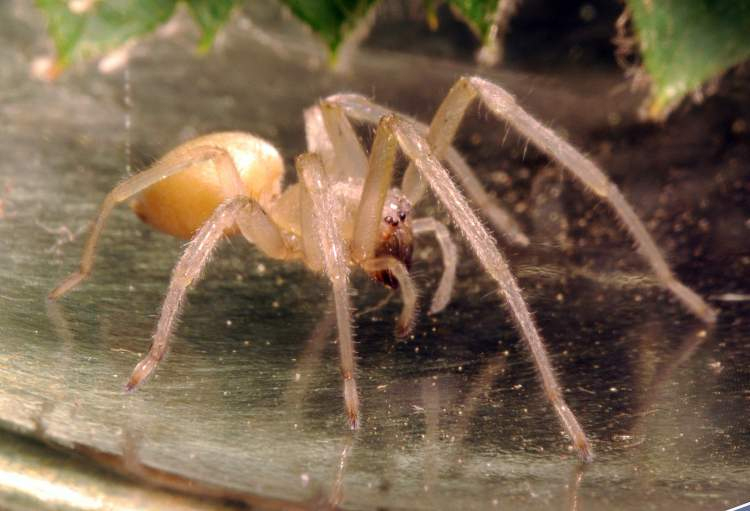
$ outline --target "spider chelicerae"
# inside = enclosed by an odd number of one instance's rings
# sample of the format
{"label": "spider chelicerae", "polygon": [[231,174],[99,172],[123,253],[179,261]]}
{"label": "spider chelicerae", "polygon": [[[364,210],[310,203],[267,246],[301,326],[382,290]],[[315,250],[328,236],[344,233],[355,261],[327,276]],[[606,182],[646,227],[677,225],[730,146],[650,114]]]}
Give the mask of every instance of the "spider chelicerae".
{"label": "spider chelicerae", "polygon": [[[417,298],[415,285],[409,274],[414,234],[433,233],[442,249],[444,270],[429,310],[435,314],[446,307],[453,288],[457,251],[446,226],[432,217],[412,219],[412,207],[423,198],[428,187],[445,208],[486,272],[494,279],[529,350],[547,396],[581,460],[594,459],[590,442],[565,400],[541,338],[516,281],[492,237],[455,184],[448,170],[459,180],[468,195],[507,240],[524,246],[529,241],[509,214],[489,198],[469,166],[450,144],[469,105],[476,99],[565,168],[584,185],[609,204],[636,242],[637,249],[660,281],[688,310],[705,322],[715,322],[717,313],[699,296],[674,276],[651,236],[619,190],[594,163],[522,109],[508,91],[480,77],[461,77],[454,85],[427,126],[354,94],[335,94],[304,111],[308,151],[295,159],[299,182],[282,189],[283,162],[274,146],[252,134],[236,132],[216,133],[193,139],[175,148],[148,169],[120,183],[105,198],[84,249],[80,267],[48,295],[54,300],[62,296],[91,274],[97,240],[114,205],[136,196],[133,206],[140,218],[167,233],[191,240],[174,269],[150,350],[134,369],[126,386],[129,391],[146,381],[164,357],[188,288],[198,279],[213,249],[225,235],[240,234],[272,259],[302,261],[310,270],[324,273],[330,281],[335,305],[345,406],[351,428],[357,428],[360,416],[349,291],[349,268],[360,267],[372,277],[401,292],[404,306],[397,322],[397,335],[405,336],[413,325]],[[352,127],[351,120],[378,125],[368,156]],[[399,188],[391,186],[399,150],[410,161]]]}

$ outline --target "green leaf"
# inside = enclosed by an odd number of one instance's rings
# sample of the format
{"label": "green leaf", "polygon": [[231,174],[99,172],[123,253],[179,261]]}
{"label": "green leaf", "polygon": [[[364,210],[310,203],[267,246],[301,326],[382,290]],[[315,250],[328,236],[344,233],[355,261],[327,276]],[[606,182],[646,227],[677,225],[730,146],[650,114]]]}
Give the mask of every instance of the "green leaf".
{"label": "green leaf", "polygon": [[482,41],[486,41],[496,13],[501,0],[448,0],[448,3],[456,10]]}
{"label": "green leaf", "polygon": [[228,20],[232,10],[236,5],[240,4],[243,0],[186,0],[193,17],[201,29],[202,33],[199,45],[199,51],[205,52],[209,50],[213,42],[218,31]]}
{"label": "green leaf", "polygon": [[84,31],[86,19],[82,16],[75,15],[69,10],[67,2],[60,0],[36,0],[37,7],[46,15],[48,24],[48,30],[52,38],[57,51],[57,59],[61,64],[66,65],[70,60],[74,52],[76,44],[80,39]]}
{"label": "green leaf", "polygon": [[726,70],[750,57],[750,3],[746,0],[626,0],[631,10],[645,68],[651,80],[651,96],[648,111],[651,118],[663,118],[682,100],[685,95],[697,90],[710,79],[717,77]]}
{"label": "green leaf", "polygon": [[58,66],[64,67],[72,61],[99,56],[119,47],[132,38],[150,33],[172,16],[177,0],[102,0],[94,2],[89,9],[81,13],[71,12],[68,0],[36,0],[37,7],[47,16],[50,33],[56,46]]}
{"label": "green leaf", "polygon": [[329,1],[293,0],[280,0],[288,6],[295,15],[312,28],[315,33],[325,41],[331,51],[334,55],[346,36],[367,13],[377,0],[337,0]]}
{"label": "green leaf", "polygon": [[[184,1],[202,32],[199,47],[200,52],[208,50],[213,42],[217,33],[228,20],[234,7],[248,0],[91,0],[91,5],[83,12],[77,13],[70,10],[71,0],[36,0],[37,7],[47,16],[50,34],[57,49],[57,68],[62,69],[73,61],[99,57],[121,46],[130,40],[148,34],[170,19],[178,2]],[[325,42],[334,58],[343,41],[379,0],[280,0],[303,22],[310,26],[314,33]],[[485,43],[501,0],[447,0]],[[435,4],[440,0],[423,0],[432,26],[436,25]]]}

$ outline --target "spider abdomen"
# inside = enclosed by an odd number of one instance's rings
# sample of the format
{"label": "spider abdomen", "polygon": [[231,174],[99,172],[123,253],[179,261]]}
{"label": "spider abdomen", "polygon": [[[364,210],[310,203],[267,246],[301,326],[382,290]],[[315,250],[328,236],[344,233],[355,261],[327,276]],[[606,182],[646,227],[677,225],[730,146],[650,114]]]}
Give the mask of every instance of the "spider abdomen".
{"label": "spider abdomen", "polygon": [[[228,198],[221,184],[215,161],[197,158],[195,163],[187,168],[156,183],[142,192],[131,205],[141,220],[164,232],[188,240],[200,226],[208,219],[219,204]],[[226,151],[233,161],[247,194],[265,207],[280,193],[283,173],[283,162],[278,152],[270,143],[249,133],[235,132],[222,132],[196,138],[177,147],[165,155],[162,160],[179,162],[203,151],[213,149]]]}

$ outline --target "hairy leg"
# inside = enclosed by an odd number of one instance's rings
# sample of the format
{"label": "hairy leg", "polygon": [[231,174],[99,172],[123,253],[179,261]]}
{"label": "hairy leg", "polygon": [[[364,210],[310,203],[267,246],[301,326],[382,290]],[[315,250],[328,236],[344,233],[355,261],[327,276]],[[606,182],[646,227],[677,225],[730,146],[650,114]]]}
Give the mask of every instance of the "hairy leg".
{"label": "hairy leg", "polygon": [[394,167],[398,146],[396,139],[390,132],[378,126],[372,146],[368,163],[368,170],[362,190],[358,209],[357,209],[351,246],[351,255],[354,262],[361,263],[375,257],[383,211],[384,203],[392,182]]}
{"label": "hairy leg", "polygon": [[287,246],[279,228],[258,203],[252,201],[250,206],[246,207],[236,219],[236,223],[241,233],[247,241],[256,246],[267,255],[272,258],[282,260],[294,259],[297,256]]}
{"label": "hairy leg", "polygon": [[367,171],[367,157],[350,122],[341,108],[333,103],[323,101],[305,110],[304,117],[307,146],[308,151],[319,154],[323,161],[329,179],[333,181],[342,181],[351,177],[363,179]]}
{"label": "hairy leg", "polygon": [[519,106],[514,97],[497,85],[477,77],[460,78],[443,102],[436,117],[440,119],[438,126],[443,127],[440,136],[436,136],[439,144],[447,144],[453,137],[456,128],[469,105],[476,96],[498,117],[503,120],[568,170],[582,183],[609,204],[636,242],[637,250],[651,267],[664,286],[690,311],[705,322],[714,323],[718,314],[697,294],[675,278],[658,247],[635,212],[614,183],[592,162],[550,129],[540,123]]}
{"label": "hairy leg", "polygon": [[324,270],[332,285],[338,329],[341,370],[344,382],[343,386],[344,398],[351,429],[357,429],[359,424],[359,401],[355,377],[356,364],[351,319],[351,310],[348,287],[349,273],[344,244],[337,230],[335,221],[337,210],[336,200],[331,192],[320,156],[310,153],[306,153],[296,158],[296,168],[307,193],[302,195],[308,196],[312,204],[313,216],[313,232],[317,233]]}
{"label": "hairy leg", "polygon": [[324,262],[323,249],[318,231],[318,222],[314,203],[310,195],[305,188],[300,191],[300,206],[299,211],[304,260],[307,267],[313,271],[320,272],[324,272]]}
{"label": "hairy leg", "polygon": [[455,280],[455,276],[457,261],[457,249],[455,244],[452,240],[449,232],[445,225],[431,217],[426,217],[417,219],[412,222],[412,229],[415,234],[434,233],[441,250],[444,268],[441,278],[434,296],[429,310],[429,314],[434,314],[442,311],[447,305],[451,296]]}
{"label": "hairy leg", "polygon": [[338,177],[353,177],[363,179],[367,173],[368,165],[367,157],[349,120],[342,109],[334,103],[320,101],[320,109],[326,132],[332,144],[334,155],[334,166]]}
{"label": "hairy leg", "polygon": [[418,294],[415,286],[405,266],[401,262],[391,256],[368,259],[362,263],[362,267],[366,272],[371,273],[382,271],[388,271],[395,277],[398,282],[403,302],[403,308],[398,320],[396,330],[396,335],[401,338],[408,336],[414,326],[417,310],[417,302]]}
{"label": "hairy leg", "polygon": [[499,292],[509,306],[513,318],[531,353],[546,394],[553,406],[567,434],[571,438],[580,458],[585,461],[593,460],[593,453],[588,439],[566,402],[543,343],[519,288],[504,258],[497,248],[495,241],[474,213],[464,197],[452,181],[447,171],[429,149],[429,145],[412,124],[395,116],[386,116],[379,126],[393,133],[401,149],[428,183],[433,192],[449,212],[484,268],[497,283]]}
{"label": "hairy leg", "polygon": [[[651,267],[664,286],[692,313],[707,323],[716,322],[717,312],[698,295],[674,276],[653,239],[620,191],[595,164],[548,128],[544,126],[522,109],[511,95],[498,86],[478,77],[460,79],[445,98],[429,129],[416,123],[419,134],[434,138],[439,143],[452,140],[451,131],[455,132],[455,128],[473,99],[478,96],[493,112],[566,168],[586,186],[609,203],[635,241],[639,252]],[[444,154],[445,161],[457,176],[473,201],[483,207],[492,223],[511,241],[523,245],[528,245],[528,239],[508,214],[492,203],[470,169],[455,150],[448,146]],[[375,122],[390,111],[358,95],[350,94],[342,94],[329,97],[327,101],[335,102],[345,109],[350,116],[368,122]],[[410,189],[409,198],[419,198],[423,189],[411,167],[404,178],[404,186]],[[445,131],[445,135],[432,133],[434,128]]]}
{"label": "hairy leg", "polygon": [[397,147],[397,141],[389,132],[378,127],[368,163],[368,170],[362,190],[359,206],[356,215],[350,257],[369,273],[389,270],[399,283],[404,304],[401,316],[397,324],[396,333],[398,337],[406,337],[413,326],[416,312],[417,291],[405,265],[393,257],[376,257],[375,253],[385,199],[391,186]]}
{"label": "hairy leg", "polygon": [[115,206],[144,190],[155,183],[189,168],[199,163],[214,160],[221,184],[228,197],[245,194],[241,179],[230,154],[226,150],[210,146],[192,148],[190,151],[181,152],[179,160],[174,158],[160,160],[148,169],[126,180],[118,185],[107,195],[102,204],[84,248],[79,270],[71,274],[53,290],[49,293],[48,298],[54,300],[59,298],[75,287],[91,274],[97,242],[109,215]]}
{"label": "hairy leg", "polygon": [[162,306],[160,316],[149,352],[136,366],[126,386],[127,391],[132,390],[149,378],[165,355],[181,308],[188,288],[199,278],[213,250],[224,235],[225,231],[233,225],[246,208],[251,208],[253,204],[248,197],[236,197],[221,204],[198,231],[188,245],[173,271],[167,294]]}
{"label": "hairy leg", "polygon": [[306,138],[306,146],[308,152],[315,153],[319,155],[323,161],[325,168],[330,169],[334,163],[334,151],[332,142],[327,133],[321,109],[318,103],[304,110],[303,114]]}
{"label": "hairy leg", "polygon": [[[480,208],[493,225],[508,242],[521,246],[529,245],[529,240],[518,223],[514,219],[511,214],[501,207],[494,198],[487,193],[473,170],[466,162],[458,151],[448,144],[441,157],[456,176],[467,194],[475,205]],[[373,124],[377,124],[381,118],[394,112],[382,106],[375,104],[365,97],[357,94],[339,94],[328,97],[324,100],[339,105],[350,118]],[[421,198],[425,189],[418,175],[413,169],[407,171],[402,182],[402,189],[413,204],[417,203]],[[415,125],[421,134],[427,135],[430,128],[409,118]],[[409,178],[405,177],[410,173],[414,175]]]}
{"label": "hairy leg", "polygon": [[530,241],[520,225],[511,214],[498,204],[497,199],[487,193],[474,171],[465,161],[461,154],[451,147],[447,147],[444,160],[449,168],[457,178],[463,189],[473,202],[481,211],[508,243],[523,247],[528,246]]}

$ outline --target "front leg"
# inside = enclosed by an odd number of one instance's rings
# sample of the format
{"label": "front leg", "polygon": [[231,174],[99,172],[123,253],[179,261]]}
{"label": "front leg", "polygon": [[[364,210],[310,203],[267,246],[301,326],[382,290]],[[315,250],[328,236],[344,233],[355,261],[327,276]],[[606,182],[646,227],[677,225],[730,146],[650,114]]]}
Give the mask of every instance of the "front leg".
{"label": "front leg", "polygon": [[367,157],[345,112],[339,106],[334,103],[322,101],[304,111],[304,118],[307,147],[308,152],[315,153],[319,155],[323,161],[328,178],[333,181],[345,181],[350,178],[363,179],[367,172]]}
{"label": "front leg", "polygon": [[[456,176],[466,193],[474,203],[508,242],[520,246],[529,246],[529,240],[522,228],[509,212],[502,207],[495,198],[486,191],[474,171],[455,148],[448,145],[439,157],[443,158],[448,167]],[[326,102],[334,103],[346,112],[347,116],[357,120],[373,124],[377,124],[381,118],[394,112],[380,105],[374,103],[364,96],[353,94],[337,94],[326,98]],[[402,182],[401,189],[415,206],[424,195],[425,187],[414,168],[410,164]],[[428,135],[430,128],[410,118],[422,135]],[[433,121],[434,126],[439,127],[439,122]]]}
{"label": "front leg", "polygon": [[[356,367],[355,352],[351,321],[351,308],[348,289],[349,271],[344,244],[337,230],[335,219],[337,211],[335,199],[330,190],[320,157],[312,153],[306,153],[296,158],[296,168],[305,189],[301,200],[309,200],[312,206],[313,215],[312,224],[302,236],[309,240],[317,238],[317,247],[311,246],[310,242],[305,242],[305,253],[307,257],[317,252],[323,268],[332,285],[338,329],[340,360],[345,404],[351,429],[359,428],[360,407],[355,376]],[[303,203],[301,210],[306,210]]]}
{"label": "front leg", "polygon": [[397,149],[397,141],[391,133],[379,127],[375,135],[368,163],[368,172],[362,190],[359,206],[356,213],[351,252],[353,261],[357,263],[367,272],[371,274],[385,270],[395,277],[400,287],[403,300],[403,309],[397,324],[396,333],[398,337],[406,337],[413,327],[417,306],[417,291],[404,263],[393,257],[378,257],[376,253],[385,200],[391,186]]}
{"label": "front leg", "polygon": [[379,128],[392,134],[403,152],[425,179],[433,192],[450,214],[455,224],[459,228],[485,270],[497,283],[499,293],[508,305],[512,316],[530,352],[548,399],[553,406],[566,432],[572,440],[580,458],[587,462],[593,460],[593,452],[588,438],[565,400],[543,342],[519,287],[504,258],[497,248],[496,243],[451,179],[449,174],[432,152],[429,145],[412,124],[395,116],[388,116],[381,121]]}

